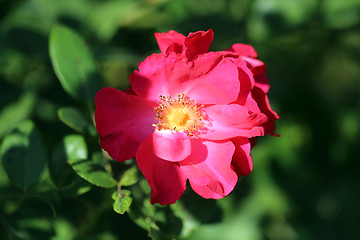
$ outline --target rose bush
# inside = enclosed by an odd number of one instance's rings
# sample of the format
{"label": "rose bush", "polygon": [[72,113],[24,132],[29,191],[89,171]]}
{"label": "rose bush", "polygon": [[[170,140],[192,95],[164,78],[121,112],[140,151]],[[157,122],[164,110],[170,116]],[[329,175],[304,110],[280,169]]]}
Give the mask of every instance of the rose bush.
{"label": "rose bush", "polygon": [[97,93],[95,98],[96,110],[95,115],[96,127],[100,136],[101,146],[114,160],[123,161],[136,157],[137,164],[151,187],[151,203],[171,204],[178,200],[184,191],[188,179],[193,190],[204,198],[218,199],[228,195],[234,188],[240,175],[249,174],[252,169],[251,148],[249,139],[269,133],[274,134],[274,121],[279,117],[270,107],[267,96],[269,86],[265,73],[265,65],[257,59],[256,51],[249,45],[236,44],[226,51],[216,52],[208,52],[213,36],[213,31],[191,33],[187,37],[174,31],[155,34],[161,53],[153,54],[140,63],[138,69],[130,77],[131,88],[125,92],[111,88],[104,88]]}

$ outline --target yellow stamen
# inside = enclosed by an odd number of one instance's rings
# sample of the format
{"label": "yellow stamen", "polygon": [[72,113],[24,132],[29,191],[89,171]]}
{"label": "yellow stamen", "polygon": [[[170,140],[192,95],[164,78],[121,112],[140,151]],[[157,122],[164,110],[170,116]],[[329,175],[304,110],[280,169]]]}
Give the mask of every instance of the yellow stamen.
{"label": "yellow stamen", "polygon": [[169,96],[160,96],[160,102],[158,106],[154,108],[156,114],[156,118],[160,121],[156,124],[153,124],[160,130],[166,129],[181,132],[186,132],[189,136],[193,136],[197,132],[199,128],[203,127],[203,117],[201,113],[201,109],[203,105],[199,106],[192,100],[186,97],[181,92],[176,99]]}

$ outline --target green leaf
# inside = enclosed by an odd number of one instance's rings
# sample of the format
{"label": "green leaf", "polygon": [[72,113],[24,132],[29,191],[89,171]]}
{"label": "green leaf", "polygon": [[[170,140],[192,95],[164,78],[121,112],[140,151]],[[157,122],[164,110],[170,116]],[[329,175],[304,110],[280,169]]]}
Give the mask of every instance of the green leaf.
{"label": "green leaf", "polygon": [[68,163],[67,160],[68,159],[65,147],[64,142],[60,142],[55,148],[50,159],[49,164],[49,169],[52,181],[59,187],[61,188],[67,186],[68,186],[73,183],[75,175],[73,170]]}
{"label": "green leaf", "polygon": [[83,179],[79,177],[75,179],[70,186],[69,184],[69,186],[66,189],[65,188],[61,194],[63,197],[68,198],[73,198],[81,195],[91,190],[92,185],[91,185],[86,181]]}
{"label": "green leaf", "polygon": [[111,188],[116,186],[117,184],[116,180],[112,177],[110,173],[105,170],[99,163],[92,160],[88,159],[88,154],[85,141],[81,135],[70,135],[64,138],[65,151],[67,155],[67,159],[69,163],[78,175],[87,181],[97,186],[107,188]]}
{"label": "green leaf", "polygon": [[139,181],[138,176],[138,168],[136,165],[126,170],[123,174],[120,180],[120,185],[123,186],[129,186],[134,184]]}
{"label": "green leaf", "polygon": [[87,181],[97,186],[105,188],[111,188],[116,186],[117,184],[116,180],[112,177],[110,173],[106,171],[103,167],[87,159],[70,159],[69,162],[78,175]]}
{"label": "green leaf", "polygon": [[96,64],[90,51],[81,37],[72,30],[62,25],[55,25],[52,30],[50,35],[49,46],[50,55],[54,70],[61,84],[66,92],[75,98],[82,100],[89,103],[93,102],[95,94],[101,87],[101,81]]}
{"label": "green leaf", "polygon": [[120,214],[124,214],[126,211],[130,206],[132,202],[132,197],[130,196],[131,192],[127,190],[122,190],[119,192],[114,192],[112,196],[113,200],[115,200],[113,206],[114,211]]}
{"label": "green leaf", "polygon": [[27,93],[26,93],[16,102],[9,104],[3,108],[0,112],[0,138],[17,126],[17,125],[23,121],[30,115],[34,108],[34,106],[36,102],[36,97],[33,93],[29,92]]}
{"label": "green leaf", "polygon": [[6,173],[13,184],[21,189],[25,190],[30,186],[37,182],[46,164],[47,158],[45,148],[41,140],[41,137],[33,122],[29,121],[25,121],[18,126],[15,130],[4,138],[0,151],[2,158],[3,166]]}
{"label": "green leaf", "polygon": [[82,133],[86,132],[89,127],[90,124],[80,111],[75,108],[71,107],[63,107],[58,110],[58,115],[60,120],[66,125],[81,133]]}
{"label": "green leaf", "polygon": [[86,143],[83,137],[84,136],[73,134],[75,135],[69,135],[65,137],[64,137],[63,141],[64,143],[65,151],[67,158],[67,160],[76,159],[87,159],[88,157],[88,153]]}

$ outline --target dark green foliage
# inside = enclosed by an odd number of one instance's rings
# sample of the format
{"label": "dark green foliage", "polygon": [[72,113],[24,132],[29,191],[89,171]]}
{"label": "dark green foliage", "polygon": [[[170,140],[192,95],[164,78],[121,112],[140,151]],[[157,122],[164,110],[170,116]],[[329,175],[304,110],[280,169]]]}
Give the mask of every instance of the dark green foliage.
{"label": "dark green foliage", "polygon": [[[360,239],[360,234],[356,227],[359,222],[360,142],[360,2],[356,0],[304,0],[300,1],[270,0],[143,0],[102,1],[92,0],[46,0],[1,0],[0,6],[0,239],[105,239],[146,239],[235,240],[355,239]],[[282,118],[277,123],[278,138],[267,136],[259,139],[252,151],[254,170],[249,176],[240,178],[238,185],[229,197],[219,200],[206,200],[195,194],[189,186],[179,202],[170,206],[150,205],[150,188],[133,160],[122,163],[115,162],[101,150],[93,119],[95,109],[93,103],[94,94],[103,86],[127,89],[129,75],[145,57],[154,52],[159,52],[153,34],[173,29],[185,34],[210,28],[214,30],[215,38],[210,50],[224,50],[237,41],[255,46],[261,60],[267,64],[267,72],[271,83],[270,102]]]}

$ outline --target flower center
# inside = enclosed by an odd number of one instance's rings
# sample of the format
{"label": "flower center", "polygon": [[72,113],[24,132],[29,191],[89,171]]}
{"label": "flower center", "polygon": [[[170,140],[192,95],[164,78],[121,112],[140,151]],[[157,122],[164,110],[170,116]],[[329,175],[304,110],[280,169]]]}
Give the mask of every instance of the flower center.
{"label": "flower center", "polygon": [[201,113],[201,109],[203,105],[200,106],[195,103],[195,101],[188,98],[184,94],[180,93],[177,98],[173,98],[169,96],[160,96],[160,102],[158,106],[154,108],[156,114],[156,118],[160,121],[156,124],[153,124],[160,130],[166,129],[169,130],[173,130],[178,132],[182,131],[186,132],[189,136],[193,136],[197,132],[200,127],[203,127],[203,117]]}

